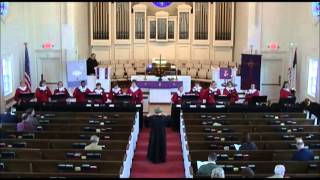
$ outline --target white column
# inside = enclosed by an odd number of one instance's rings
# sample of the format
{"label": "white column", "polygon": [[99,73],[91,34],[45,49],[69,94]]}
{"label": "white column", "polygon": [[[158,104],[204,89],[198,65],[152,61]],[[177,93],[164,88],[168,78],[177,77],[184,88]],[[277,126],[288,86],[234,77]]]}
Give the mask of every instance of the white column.
{"label": "white column", "polygon": [[2,69],[3,69],[2,59],[0,59],[0,113],[4,113],[5,109],[5,105],[4,92],[3,76],[2,71],[3,73]]}
{"label": "white column", "polygon": [[259,53],[261,48],[261,23],[262,15],[261,17],[262,7],[262,3],[260,2],[251,2],[249,3],[248,4],[248,34],[247,47],[249,51],[250,49],[251,44],[253,47],[253,52],[254,54],[256,49],[258,52],[256,53]]}

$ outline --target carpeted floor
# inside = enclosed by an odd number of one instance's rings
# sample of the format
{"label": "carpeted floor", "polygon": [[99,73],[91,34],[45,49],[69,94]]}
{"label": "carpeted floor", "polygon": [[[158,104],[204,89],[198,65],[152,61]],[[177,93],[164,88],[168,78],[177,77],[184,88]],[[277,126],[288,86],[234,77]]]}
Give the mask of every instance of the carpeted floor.
{"label": "carpeted floor", "polygon": [[148,144],[149,138],[149,134],[150,128],[144,128],[140,133],[137,144],[133,161],[131,172],[131,178],[184,178],[184,170],[182,154],[180,139],[180,134],[171,130],[171,128],[166,128],[167,146],[167,159],[166,163],[154,164],[148,161],[147,157]]}

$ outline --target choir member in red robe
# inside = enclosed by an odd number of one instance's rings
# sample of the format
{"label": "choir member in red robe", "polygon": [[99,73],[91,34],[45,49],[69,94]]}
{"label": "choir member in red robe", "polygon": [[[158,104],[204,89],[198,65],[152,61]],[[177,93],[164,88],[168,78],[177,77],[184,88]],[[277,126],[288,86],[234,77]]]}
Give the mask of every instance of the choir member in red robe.
{"label": "choir member in red robe", "polygon": [[17,103],[20,104],[22,100],[20,96],[22,94],[26,94],[31,93],[31,92],[30,88],[26,86],[25,80],[21,80],[20,82],[20,86],[16,89],[14,98]]}
{"label": "choir member in red robe", "polygon": [[36,90],[35,94],[37,101],[37,102],[44,103],[49,102],[49,98],[50,98],[52,94],[49,88],[47,87],[46,82],[45,80],[44,80],[40,82],[39,86]]}
{"label": "choir member in red robe", "polygon": [[73,97],[77,98],[76,99],[76,102],[80,103],[84,103],[88,100],[86,100],[86,96],[89,92],[90,94],[90,90],[87,88],[86,83],[85,81],[81,81],[80,85],[81,83],[81,85],[75,89],[73,93]]}
{"label": "choir member in red robe", "polygon": [[65,97],[64,99],[60,99],[59,102],[66,102],[66,100],[69,96],[70,98],[70,95],[67,89],[63,86],[63,82],[61,81],[60,80],[57,84],[57,88],[55,89],[53,94],[56,95],[64,95]]}
{"label": "choir member in red robe", "polygon": [[217,85],[215,81],[212,81],[210,84],[210,85],[207,91],[206,92],[207,104],[215,104],[216,100],[215,101],[215,97],[221,95],[221,92],[219,88],[217,88]]}
{"label": "choir member in red robe", "polygon": [[232,104],[239,100],[239,98],[238,94],[236,90],[233,86],[233,83],[230,81],[228,81],[227,85],[224,89],[223,91],[223,95],[225,95],[229,97],[230,99],[230,103],[232,103]]}
{"label": "choir member in red robe", "polygon": [[115,81],[114,86],[111,90],[110,95],[111,100],[113,101],[114,97],[115,97],[122,94],[123,93],[121,88],[119,86],[117,82],[116,83]]}
{"label": "choir member in red robe", "polygon": [[98,103],[102,104],[100,103],[105,103],[106,99],[106,96],[104,88],[102,88],[101,83],[97,83],[96,86],[96,88],[91,92],[89,94],[97,95],[101,95],[101,99],[97,100],[96,100],[92,103]]}
{"label": "choir member in red robe", "polygon": [[184,90],[183,86],[180,86],[178,89],[178,91],[174,93],[171,99],[172,103],[175,104],[181,104],[182,102],[182,97],[185,93],[184,94]]}
{"label": "choir member in red robe", "polygon": [[191,89],[190,93],[194,94],[199,95],[199,103],[206,103],[206,89],[201,87],[199,83],[200,82],[195,82],[195,84],[193,88]]}
{"label": "choir member in red robe", "polygon": [[285,81],[282,88],[281,87],[280,94],[280,98],[282,99],[286,99],[292,97],[293,97],[293,95],[290,89],[289,88],[289,83],[286,81]]}
{"label": "choir member in red robe", "polygon": [[250,89],[246,92],[245,99],[245,103],[248,103],[246,104],[250,103],[250,102],[252,99],[252,97],[257,96],[259,96],[259,89],[258,91],[255,87],[255,84],[251,84],[251,85]]}
{"label": "choir member in red robe", "polygon": [[132,80],[130,88],[128,90],[127,94],[131,95],[132,97],[131,99],[131,103],[134,104],[143,103],[143,93],[141,89],[136,85],[136,80]]}

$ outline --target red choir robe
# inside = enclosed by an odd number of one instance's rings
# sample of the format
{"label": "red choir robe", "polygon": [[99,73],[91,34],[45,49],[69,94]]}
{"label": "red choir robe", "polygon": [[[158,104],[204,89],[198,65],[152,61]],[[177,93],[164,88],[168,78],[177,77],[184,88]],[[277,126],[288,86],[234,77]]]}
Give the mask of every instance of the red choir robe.
{"label": "red choir robe", "polygon": [[206,92],[207,104],[214,104],[216,102],[215,97],[221,95],[221,93],[220,89],[216,88],[213,88],[209,87]]}
{"label": "red choir robe", "polygon": [[250,102],[252,99],[252,97],[257,96],[259,96],[259,90],[255,89],[249,89],[245,96],[245,102]]}
{"label": "red choir robe", "polygon": [[225,95],[229,97],[230,97],[230,103],[235,103],[238,99],[239,101],[239,97],[237,92],[235,88],[226,88],[228,87],[224,88],[223,93],[223,95]]}
{"label": "red choir robe", "polygon": [[178,91],[174,93],[171,99],[172,103],[175,104],[181,104],[182,102],[182,96],[185,94],[180,92],[180,91]]}
{"label": "red choir robe", "polygon": [[130,87],[128,90],[127,94],[131,95],[132,96],[131,101],[132,105],[133,104],[143,103],[143,93],[141,89],[137,87],[135,88]]}
{"label": "red choir robe", "polygon": [[204,99],[206,102],[206,89],[201,87],[202,86],[197,87],[195,86],[191,89],[190,93],[194,93],[193,94],[199,95],[199,99],[198,99],[200,103],[204,103]]}
{"label": "red choir robe", "polygon": [[53,94],[56,95],[63,95],[66,97],[61,101],[64,102],[66,101],[66,98],[70,97],[70,95],[68,91],[65,87],[61,87],[63,88],[57,88],[55,89]]}
{"label": "red choir robe", "polygon": [[21,99],[20,95],[22,94],[26,94],[31,93],[31,90],[26,86],[24,87],[19,87],[16,89],[14,98],[16,102],[20,103]]}
{"label": "red choir robe", "polygon": [[280,98],[284,98],[285,99],[289,98],[289,96],[293,96],[293,95],[290,90],[291,89],[282,88],[280,91]]}
{"label": "red choir robe", "polygon": [[113,97],[112,92],[105,92],[105,102],[110,103],[114,102],[113,101]]}
{"label": "red choir robe", "polygon": [[47,102],[49,102],[49,98],[50,98],[52,94],[50,90],[47,86],[43,87],[38,87],[36,90],[35,94],[37,101],[38,102],[42,103]]}
{"label": "red choir robe", "polygon": [[87,101],[86,99],[86,95],[91,92],[90,91],[86,86],[84,87],[80,86],[76,88],[73,93],[73,97],[77,98],[76,99],[76,102],[83,103]]}

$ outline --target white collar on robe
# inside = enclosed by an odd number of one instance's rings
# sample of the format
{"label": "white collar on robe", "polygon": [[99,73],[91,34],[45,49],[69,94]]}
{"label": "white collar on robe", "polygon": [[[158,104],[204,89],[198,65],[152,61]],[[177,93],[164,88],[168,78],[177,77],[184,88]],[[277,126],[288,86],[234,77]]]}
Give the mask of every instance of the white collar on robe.
{"label": "white collar on robe", "polygon": [[194,91],[200,92],[202,88],[201,86],[196,87],[198,86],[194,86],[193,88],[193,92]]}
{"label": "white collar on robe", "polygon": [[23,91],[27,90],[27,86],[21,87],[20,85],[19,89]]}
{"label": "white collar on robe", "polygon": [[290,92],[290,89],[288,88],[283,88],[284,90]]}
{"label": "white collar on robe", "polygon": [[258,90],[256,89],[249,89],[248,92],[248,94],[253,94]]}
{"label": "white collar on robe", "polygon": [[87,88],[87,86],[84,87],[80,86],[78,88],[81,92],[85,92]]}
{"label": "white collar on robe", "polygon": [[217,86],[216,88],[209,87],[209,90],[213,92],[217,91],[218,90]]}
{"label": "white collar on robe", "polygon": [[229,91],[234,90],[234,87],[228,88],[230,87],[226,87],[227,90]]}
{"label": "white collar on robe", "polygon": [[181,93],[178,89],[177,94],[180,98],[181,97],[186,93],[182,92]]}
{"label": "white collar on robe", "polygon": [[132,93],[133,91],[133,93],[137,91],[139,88],[136,86],[134,89],[131,85],[130,89]]}
{"label": "white collar on robe", "polygon": [[100,95],[101,94],[102,94],[104,90],[102,89],[95,89],[94,91],[95,93]]}
{"label": "white collar on robe", "polygon": [[59,88],[57,88],[58,91],[63,92],[65,91],[65,88],[63,87]]}
{"label": "white collar on robe", "polygon": [[39,89],[42,91],[43,91],[47,90],[47,86],[43,86],[41,87],[40,85]]}
{"label": "white collar on robe", "polygon": [[112,92],[117,93],[118,93],[122,90],[121,89],[120,87],[116,88],[112,88]]}

